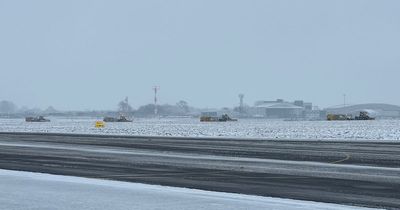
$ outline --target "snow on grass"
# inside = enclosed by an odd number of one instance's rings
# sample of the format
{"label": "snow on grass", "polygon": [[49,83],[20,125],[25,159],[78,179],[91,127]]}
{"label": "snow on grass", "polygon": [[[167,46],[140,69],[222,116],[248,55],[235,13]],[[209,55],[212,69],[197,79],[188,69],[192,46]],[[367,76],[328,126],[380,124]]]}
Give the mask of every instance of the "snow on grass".
{"label": "snow on grass", "polygon": [[28,123],[21,119],[0,119],[0,131],[19,132],[40,132],[63,133],[100,134],[134,135],[157,136],[182,136],[205,137],[234,137],[286,139],[337,139],[368,140],[400,140],[400,120],[351,121],[289,121],[267,120],[243,119],[236,122],[205,123],[193,118],[173,119],[136,119],[131,123],[106,123],[106,128],[95,128],[94,123],[96,119],[81,118],[77,119],[71,118],[53,118],[51,122],[47,123]]}

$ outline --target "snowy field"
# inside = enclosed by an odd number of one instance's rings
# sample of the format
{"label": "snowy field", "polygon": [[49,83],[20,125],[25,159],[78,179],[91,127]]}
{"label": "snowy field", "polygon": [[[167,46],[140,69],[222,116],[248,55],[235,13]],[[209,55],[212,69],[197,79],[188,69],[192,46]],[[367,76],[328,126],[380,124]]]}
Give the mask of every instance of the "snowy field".
{"label": "snowy field", "polygon": [[115,181],[91,179],[75,177],[44,174],[36,173],[0,170],[0,209],[27,210],[39,209],[42,210],[51,210],[55,209],[62,210],[76,209],[97,210],[109,209],[120,210],[157,210],[166,209],[181,210],[185,209],[210,210],[220,210],[233,209],[237,210],[246,209],[297,210],[315,209],[324,210],[347,210],[368,209],[365,208],[323,203],[266,197],[228,193],[205,191],[192,189],[160,186]]}
{"label": "snowy field", "polygon": [[131,123],[106,123],[105,128],[94,128],[95,121],[101,119],[77,118],[49,118],[52,122],[44,123],[28,123],[21,119],[0,119],[0,131],[19,132],[41,132],[64,133],[100,134],[134,135],[157,136],[184,136],[205,137],[209,136],[216,137],[240,137],[263,138],[296,139],[341,139],[400,140],[400,120],[351,121],[288,121],[268,120],[242,119],[237,122],[211,122],[205,123],[193,118],[187,118],[169,119],[165,118],[159,119],[136,119]]}

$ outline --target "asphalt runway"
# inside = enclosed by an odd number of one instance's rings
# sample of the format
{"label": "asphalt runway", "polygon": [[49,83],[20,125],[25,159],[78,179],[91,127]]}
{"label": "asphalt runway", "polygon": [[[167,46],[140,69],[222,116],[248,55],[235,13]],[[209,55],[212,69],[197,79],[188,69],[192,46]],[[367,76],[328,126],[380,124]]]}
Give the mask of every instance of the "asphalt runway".
{"label": "asphalt runway", "polygon": [[0,168],[5,169],[48,173],[153,184],[257,195],[361,206],[380,207],[391,209],[400,209],[400,142],[392,141],[348,141],[284,140],[209,138],[102,136],[88,135],[15,133],[0,133]]}

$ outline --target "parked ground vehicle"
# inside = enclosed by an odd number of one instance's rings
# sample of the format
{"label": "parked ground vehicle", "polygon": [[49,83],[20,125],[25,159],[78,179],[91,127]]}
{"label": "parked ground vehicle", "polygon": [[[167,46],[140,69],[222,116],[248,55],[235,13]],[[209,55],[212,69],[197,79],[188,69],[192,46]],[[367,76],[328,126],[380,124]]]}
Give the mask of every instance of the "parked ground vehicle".
{"label": "parked ground vehicle", "polygon": [[203,122],[220,122],[233,121],[237,121],[237,119],[230,118],[228,114],[223,114],[220,118],[217,113],[218,112],[204,112],[201,114],[200,121]]}
{"label": "parked ground vehicle", "polygon": [[25,120],[27,122],[50,122],[50,120],[48,119],[46,119],[42,116],[38,116],[40,117],[26,117]]}
{"label": "parked ground vehicle", "polygon": [[352,116],[351,115],[337,114],[328,114],[327,116],[327,120],[330,121],[337,121],[348,120],[352,120]]}
{"label": "parked ground vehicle", "polygon": [[133,121],[126,118],[126,117],[121,115],[119,118],[109,117],[104,117],[103,121],[106,122],[131,122]]}
{"label": "parked ground vehicle", "polygon": [[358,117],[357,115],[355,118],[355,120],[374,120],[375,118],[369,116],[368,114],[369,113],[365,111],[361,111]]}
{"label": "parked ground vehicle", "polygon": [[333,121],[350,120],[375,120],[375,118],[369,116],[368,112],[364,111],[361,111],[359,114],[359,116],[355,116],[353,119],[352,115],[338,114],[328,114],[327,116],[327,120],[329,121]]}

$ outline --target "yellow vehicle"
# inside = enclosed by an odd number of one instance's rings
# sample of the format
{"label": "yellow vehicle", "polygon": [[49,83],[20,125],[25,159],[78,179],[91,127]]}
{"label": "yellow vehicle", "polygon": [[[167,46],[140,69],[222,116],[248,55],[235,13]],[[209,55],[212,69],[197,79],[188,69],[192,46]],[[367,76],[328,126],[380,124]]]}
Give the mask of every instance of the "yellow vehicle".
{"label": "yellow vehicle", "polygon": [[352,116],[348,115],[340,114],[328,114],[327,116],[327,120],[329,121],[333,121],[348,120],[352,120]]}
{"label": "yellow vehicle", "polygon": [[101,128],[105,127],[105,123],[102,121],[96,121],[95,126],[97,128]]}
{"label": "yellow vehicle", "polygon": [[352,115],[336,114],[328,114],[327,116],[327,120],[330,121],[350,120],[374,120],[375,118],[369,116],[367,111],[362,111],[358,114],[360,115],[353,118]]}
{"label": "yellow vehicle", "polygon": [[200,121],[203,122],[218,122],[219,120],[218,113],[216,112],[202,112],[201,114]]}

